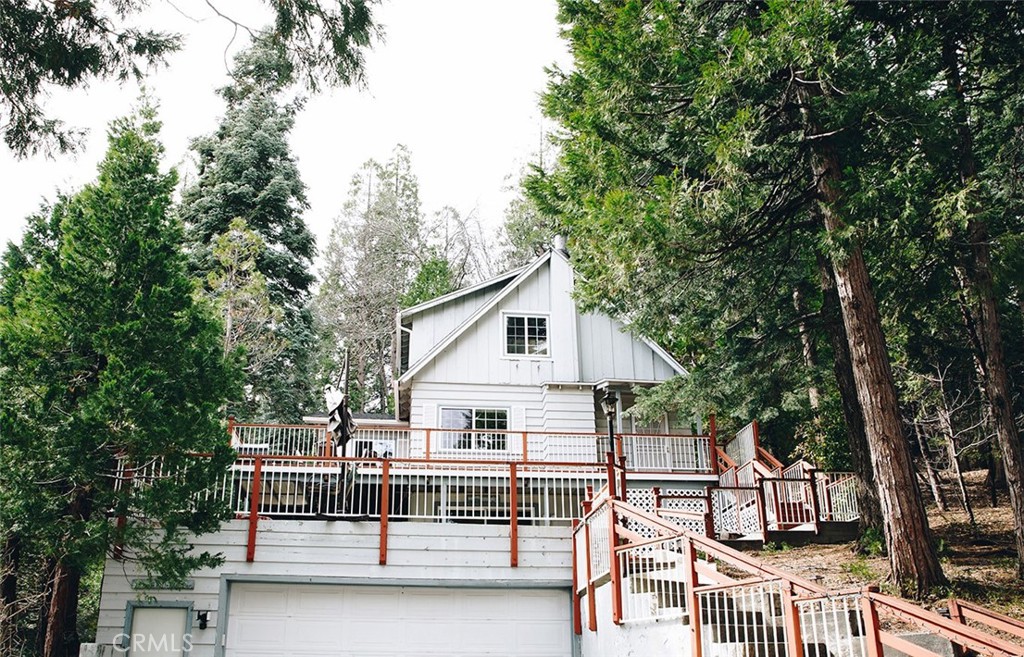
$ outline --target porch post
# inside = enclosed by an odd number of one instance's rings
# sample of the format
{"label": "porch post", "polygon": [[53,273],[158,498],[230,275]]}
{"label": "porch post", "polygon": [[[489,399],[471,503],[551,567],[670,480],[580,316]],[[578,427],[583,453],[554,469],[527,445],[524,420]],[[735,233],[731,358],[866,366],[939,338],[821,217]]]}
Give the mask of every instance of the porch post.
{"label": "porch post", "polygon": [[390,463],[388,459],[384,459],[382,463],[382,471],[381,488],[379,500],[380,508],[380,542],[379,565],[387,565],[388,537],[388,530],[390,503]]}
{"label": "porch post", "polygon": [[788,657],[804,657],[804,652],[801,627],[799,620],[799,616],[794,599],[794,592],[792,583],[788,581],[783,581],[783,608],[784,620],[787,632],[787,651],[786,653]]}
{"label": "porch post", "polygon": [[575,518],[571,521],[572,531],[572,594],[573,616],[573,633],[578,636],[582,634],[582,613],[579,592],[579,559],[577,543],[579,536],[579,532],[580,520]]}
{"label": "porch post", "polygon": [[[585,522],[584,523],[584,540],[586,553],[585,558],[585,562],[586,566],[585,570],[587,594],[588,614],[588,629],[593,632],[597,632],[596,602],[594,598],[595,592],[592,573],[592,564],[590,524],[587,520],[592,510],[592,502],[588,499],[582,503]],[[593,494],[593,490],[588,490],[588,497],[592,498]]]}
{"label": "porch post", "polygon": [[702,657],[701,616],[696,588],[698,584],[698,578],[696,568],[697,555],[695,546],[689,538],[684,537],[683,570],[685,595],[689,622],[688,626],[691,636],[691,657]]}
{"label": "porch post", "polygon": [[718,460],[717,433],[716,416],[712,413],[709,417],[709,444],[711,468],[712,474],[719,475],[720,471]]}
{"label": "porch post", "polygon": [[517,463],[509,463],[510,472],[510,567],[518,567],[518,493],[517,470]]}
{"label": "porch post", "polygon": [[261,496],[263,456],[255,456],[249,514],[248,541],[247,546],[246,561],[250,563],[254,561],[259,516],[259,508],[262,495]]}
{"label": "porch post", "polygon": [[878,586],[869,586],[864,589],[861,598],[861,605],[863,622],[865,630],[865,644],[868,657],[883,657],[883,646],[881,640],[879,618],[874,602],[870,597],[870,594],[878,591]]}

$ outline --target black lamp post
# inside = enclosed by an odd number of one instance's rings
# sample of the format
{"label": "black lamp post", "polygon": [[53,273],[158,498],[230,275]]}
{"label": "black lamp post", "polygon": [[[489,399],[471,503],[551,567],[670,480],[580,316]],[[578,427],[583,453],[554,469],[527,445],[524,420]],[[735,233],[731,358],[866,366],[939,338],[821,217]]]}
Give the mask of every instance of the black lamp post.
{"label": "black lamp post", "polygon": [[609,445],[609,450],[615,451],[615,428],[614,423],[616,415],[618,399],[614,391],[609,388],[602,400],[602,406],[607,418],[608,425]]}

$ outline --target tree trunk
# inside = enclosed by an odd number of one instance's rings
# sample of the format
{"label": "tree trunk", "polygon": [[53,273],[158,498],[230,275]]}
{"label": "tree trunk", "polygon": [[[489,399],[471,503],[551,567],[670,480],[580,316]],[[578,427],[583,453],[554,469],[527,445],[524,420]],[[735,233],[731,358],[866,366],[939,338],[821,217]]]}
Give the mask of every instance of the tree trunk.
{"label": "tree trunk", "polygon": [[[78,657],[80,640],[77,629],[79,586],[82,573],[80,567],[66,555],[57,561],[50,584],[50,596],[48,612],[48,623],[46,629],[42,657]],[[68,509],[68,517],[75,521],[82,521],[91,514],[91,497],[87,491],[79,489],[73,492],[73,497]]]}
{"label": "tree trunk", "polygon": [[978,530],[972,504],[966,486],[961,469],[959,465],[954,432],[952,426],[952,420],[948,408],[940,408],[938,414],[939,424],[945,440],[949,461],[956,480],[963,507],[968,516],[973,536],[977,536]]}
{"label": "tree trunk", "polygon": [[918,422],[913,422],[913,428],[916,439],[921,455],[921,460],[924,470],[925,478],[937,507],[942,511],[947,511],[947,506],[942,493],[940,484],[935,471],[931,464],[928,452],[927,442],[922,433]]}
{"label": "tree trunk", "polygon": [[[1024,580],[1024,463],[1022,459],[1021,445],[1012,407],[1008,372],[1006,368],[992,275],[988,229],[975,204],[968,209],[967,238],[969,251],[963,254],[958,278],[962,283],[969,313],[976,332],[973,341],[982,377],[982,386],[987,398],[1006,477],[1010,506],[1014,517],[1017,554],[1017,577]],[[960,181],[966,186],[976,181],[977,169],[973,151],[973,140],[960,72],[960,65],[957,44],[948,39],[943,45],[943,62],[946,67],[947,83],[955,101],[959,158]]]}
{"label": "tree trunk", "polygon": [[985,483],[989,493],[989,502],[991,508],[998,508],[998,493],[1005,488],[1005,474],[994,455],[991,440],[986,440],[983,444],[983,452],[986,458],[987,471]]}
{"label": "tree trunk", "polygon": [[[884,528],[893,581],[904,592],[920,598],[934,586],[946,582],[937,555],[932,544],[924,507],[915,479],[910,453],[903,435],[899,406],[881,322],[864,257],[859,245],[853,244],[834,264],[835,280],[851,353],[854,378],[866,430],[883,516],[887,521]],[[823,134],[811,107],[811,93],[820,94],[821,88],[798,82],[796,89],[801,103],[805,133],[809,139],[810,162],[818,203],[827,232],[834,235],[845,233],[846,225],[839,212],[841,169],[839,154],[834,142]],[[803,77],[815,78],[816,72],[806,72]]]}
{"label": "tree trunk", "polygon": [[68,561],[60,561],[57,565],[54,575],[48,616],[49,620],[45,637],[43,657],[76,657],[79,652],[79,638],[77,632],[77,615],[78,595],[81,573],[79,569]]}
{"label": "tree trunk", "polygon": [[52,557],[48,557],[45,562],[44,572],[40,584],[42,589],[41,593],[36,631],[36,643],[35,652],[39,655],[43,655],[49,624],[51,602],[52,598],[54,577],[57,566],[56,562]]}
{"label": "tree trunk", "polygon": [[843,322],[831,263],[819,253],[818,260],[823,295],[822,313],[833,350],[833,370],[840,396],[849,443],[852,464],[857,477],[857,496],[859,512],[859,527],[862,534],[869,528],[882,528],[883,521],[864,423],[853,374],[849,343]]}
{"label": "tree trunk", "polygon": [[[798,326],[798,332],[801,340],[803,360],[809,372],[809,378],[807,392],[811,409],[815,412],[816,418],[820,421],[818,414],[820,406],[820,390],[817,384],[817,378],[818,361],[814,338],[805,319],[800,319]],[[798,285],[793,291],[793,299],[794,307],[799,317],[803,318],[807,314],[806,303],[803,292]]]}

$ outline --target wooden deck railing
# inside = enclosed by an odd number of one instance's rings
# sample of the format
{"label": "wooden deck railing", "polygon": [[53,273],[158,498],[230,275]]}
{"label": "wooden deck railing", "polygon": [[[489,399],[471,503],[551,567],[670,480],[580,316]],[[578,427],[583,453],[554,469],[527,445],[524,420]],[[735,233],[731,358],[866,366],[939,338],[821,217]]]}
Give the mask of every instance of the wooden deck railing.
{"label": "wooden deck railing", "polygon": [[384,425],[358,427],[342,453],[332,445],[325,425],[279,425],[230,422],[229,429],[231,444],[240,455],[272,457],[277,456],[340,456],[360,458],[398,458],[403,459],[541,462],[600,464],[609,449],[627,458],[633,471],[699,473],[715,474],[717,470],[713,436],[636,434],[617,434],[612,447],[606,434],[591,433],[394,427]]}
{"label": "wooden deck railing", "polygon": [[937,653],[895,633],[888,626],[890,619],[948,640],[961,651],[996,657],[1024,656],[1024,645],[962,623],[970,620],[1018,637],[1024,636],[1024,623],[968,603],[951,604],[952,618],[946,618],[904,600],[879,593],[876,587],[847,591],[829,589],[772,566],[621,500],[614,471],[594,498],[585,505],[586,515],[575,527],[573,609],[587,610],[586,622],[575,625],[577,632],[597,630],[595,590],[610,585],[611,619],[614,624],[680,619],[688,628],[692,657],[720,654],[783,655],[790,657],[841,655],[845,657],[882,657],[888,648],[912,657],[940,657]]}

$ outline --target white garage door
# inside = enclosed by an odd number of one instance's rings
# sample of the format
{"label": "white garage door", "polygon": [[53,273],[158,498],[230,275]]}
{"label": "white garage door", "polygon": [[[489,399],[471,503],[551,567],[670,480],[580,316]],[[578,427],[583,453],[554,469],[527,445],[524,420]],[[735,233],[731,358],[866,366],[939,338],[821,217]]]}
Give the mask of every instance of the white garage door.
{"label": "white garage door", "polygon": [[231,588],[226,641],[226,657],[244,657],[270,655],[296,657],[339,657],[437,655],[449,656],[566,657],[572,654],[569,592],[545,589],[497,589],[319,585],[234,584]]}

